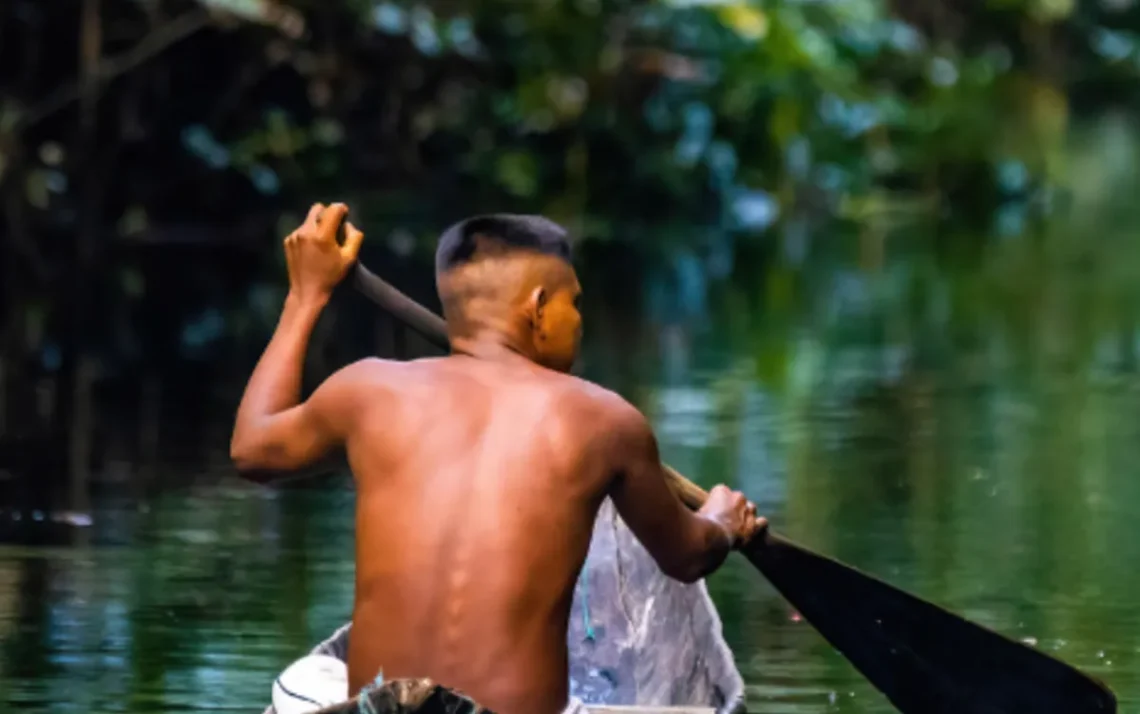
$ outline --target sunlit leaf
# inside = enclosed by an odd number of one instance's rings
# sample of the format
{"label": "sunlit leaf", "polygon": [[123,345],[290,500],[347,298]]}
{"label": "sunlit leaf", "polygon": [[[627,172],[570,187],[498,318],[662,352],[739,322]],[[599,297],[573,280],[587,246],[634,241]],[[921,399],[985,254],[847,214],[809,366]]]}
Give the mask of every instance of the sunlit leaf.
{"label": "sunlit leaf", "polygon": [[1073,12],[1076,6],[1076,0],[1033,0],[1031,12],[1034,16],[1043,21],[1052,22],[1064,19],[1070,16]]}
{"label": "sunlit leaf", "polygon": [[212,10],[228,13],[246,20],[273,26],[292,37],[300,37],[306,28],[303,16],[295,9],[277,0],[197,0]]}
{"label": "sunlit leaf", "polygon": [[732,2],[724,5],[718,10],[718,14],[724,24],[729,27],[742,37],[751,40],[759,40],[766,36],[769,28],[769,22],[767,14],[760,9],[746,2]]}

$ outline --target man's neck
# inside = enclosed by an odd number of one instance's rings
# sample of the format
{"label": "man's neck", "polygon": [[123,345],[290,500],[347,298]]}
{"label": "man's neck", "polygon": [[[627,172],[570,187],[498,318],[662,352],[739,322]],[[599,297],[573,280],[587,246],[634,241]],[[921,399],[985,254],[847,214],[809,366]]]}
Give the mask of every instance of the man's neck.
{"label": "man's neck", "polygon": [[452,336],[450,340],[453,354],[460,354],[484,361],[533,367],[537,364],[532,357],[512,340],[502,334],[482,332],[472,337]]}

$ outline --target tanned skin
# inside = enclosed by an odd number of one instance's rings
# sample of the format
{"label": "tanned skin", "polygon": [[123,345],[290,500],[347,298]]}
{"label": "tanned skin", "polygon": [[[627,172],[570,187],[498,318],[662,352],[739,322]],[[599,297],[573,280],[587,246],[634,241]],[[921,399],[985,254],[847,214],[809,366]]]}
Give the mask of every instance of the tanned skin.
{"label": "tanned skin", "polygon": [[299,401],[302,366],[307,343],[319,314],[357,256],[363,235],[348,222],[343,247],[335,238],[348,209],[342,204],[314,205],[303,225],[285,240],[290,288],[276,332],[252,375],[237,414],[230,452],[240,470],[254,474],[295,471],[343,447],[356,481],[356,587],[348,667],[352,695],[382,671],[386,679],[421,676],[463,692],[500,714],[555,714],[568,704],[567,626],[574,585],[585,560],[597,511],[606,496],[667,575],[691,583],[717,569],[732,547],[746,543],[766,525],[743,495],[718,485],[700,513],[689,512],[671,492],[662,471],[654,436],[643,415],[616,394],[567,374],[577,355],[582,323],[576,304],[580,289],[572,266],[552,256],[486,243],[471,262],[448,272],[440,281],[453,350],[451,356],[406,362],[365,359],[333,373],[306,401]]}

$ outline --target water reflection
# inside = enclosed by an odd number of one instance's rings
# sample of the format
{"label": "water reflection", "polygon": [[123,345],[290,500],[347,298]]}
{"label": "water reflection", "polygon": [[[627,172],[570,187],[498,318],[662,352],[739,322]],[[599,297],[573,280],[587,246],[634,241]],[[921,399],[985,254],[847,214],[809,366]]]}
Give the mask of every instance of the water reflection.
{"label": "water reflection", "polygon": [[[98,502],[91,547],[29,548],[10,546],[0,550],[0,573],[4,573],[0,621],[5,633],[2,701],[21,711],[110,711],[247,710],[266,700],[267,685],[281,666],[348,616],[352,589],[352,535],[346,519],[351,513],[352,494],[342,487],[326,491],[262,491],[222,481],[199,489],[170,491],[143,512],[112,500]],[[120,543],[124,531],[129,532],[127,543]]]}

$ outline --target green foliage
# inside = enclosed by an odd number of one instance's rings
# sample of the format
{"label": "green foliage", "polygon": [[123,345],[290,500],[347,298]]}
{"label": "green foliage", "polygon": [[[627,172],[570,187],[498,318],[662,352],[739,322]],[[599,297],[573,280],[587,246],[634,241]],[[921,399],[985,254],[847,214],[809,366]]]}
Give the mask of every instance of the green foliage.
{"label": "green foliage", "polygon": [[[53,326],[93,299],[121,312],[155,297],[154,285],[174,284],[168,273],[189,269],[182,257],[141,264],[129,246],[186,240],[230,252],[242,246],[259,254],[256,270],[227,279],[190,278],[171,311],[178,330],[220,302],[247,309],[254,291],[230,288],[277,274],[281,211],[299,212],[309,200],[348,199],[369,231],[369,250],[425,250],[442,225],[462,215],[491,210],[542,211],[587,239],[633,241],[641,252],[672,260],[681,251],[737,250],[737,238],[783,230],[792,221],[838,216],[860,221],[890,213],[930,212],[953,202],[957,215],[984,215],[1010,200],[1025,200],[1064,183],[1065,168],[1059,157],[1073,92],[1133,78],[1140,65],[1126,16],[1054,2],[1007,2],[966,9],[940,4],[895,8],[880,0],[666,1],[584,0],[315,3],[311,0],[105,0],[86,21],[73,4],[15,0],[0,9],[0,141],[0,187],[12,221],[1,245],[9,281],[23,294],[52,304]],[[80,63],[78,37],[99,37],[94,59]],[[113,276],[76,292],[68,275]]]}

